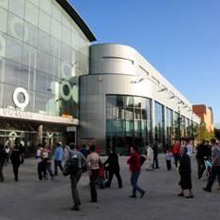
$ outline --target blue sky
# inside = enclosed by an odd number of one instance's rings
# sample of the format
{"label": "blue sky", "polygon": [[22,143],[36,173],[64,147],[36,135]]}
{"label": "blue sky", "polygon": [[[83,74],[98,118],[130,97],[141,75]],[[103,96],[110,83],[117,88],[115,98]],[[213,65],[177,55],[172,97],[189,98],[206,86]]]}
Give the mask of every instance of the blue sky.
{"label": "blue sky", "polygon": [[180,91],[194,104],[198,104],[203,103],[214,108],[215,123],[220,122],[220,0],[110,0],[70,0],[74,7],[80,14],[97,37],[98,42],[117,43],[129,45],[133,47],[138,51],[156,68]]}

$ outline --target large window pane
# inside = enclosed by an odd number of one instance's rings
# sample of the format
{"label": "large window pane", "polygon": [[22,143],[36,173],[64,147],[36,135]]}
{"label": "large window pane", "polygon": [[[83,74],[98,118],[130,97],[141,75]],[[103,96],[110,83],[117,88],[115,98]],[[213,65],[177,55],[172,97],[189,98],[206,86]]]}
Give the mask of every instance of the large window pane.
{"label": "large window pane", "polygon": [[6,33],[7,27],[7,11],[4,9],[0,7],[0,31],[4,32],[5,33]]}
{"label": "large window pane", "polygon": [[38,32],[38,48],[43,51],[47,53],[50,53],[50,35],[40,30]]}
{"label": "large window pane", "polygon": [[33,25],[36,26],[38,26],[38,22],[39,12],[38,8],[34,5],[28,2],[26,2],[25,17],[26,21],[27,21]]}
{"label": "large window pane", "polygon": [[48,15],[44,12],[40,10],[39,17],[39,28],[43,30],[45,32],[49,34],[50,34],[50,20],[51,22],[49,15]]}
{"label": "large window pane", "polygon": [[0,6],[6,9],[8,8],[8,1],[10,0],[1,0],[0,2]]}
{"label": "large window pane", "polygon": [[25,3],[24,0],[9,0],[9,11],[13,12],[12,13],[17,15],[21,17],[22,19],[24,16],[24,7]]}
{"label": "large window pane", "polygon": [[8,36],[7,35],[6,50],[6,56],[7,58],[17,62],[22,62],[22,45],[21,41],[18,40],[12,37]]}

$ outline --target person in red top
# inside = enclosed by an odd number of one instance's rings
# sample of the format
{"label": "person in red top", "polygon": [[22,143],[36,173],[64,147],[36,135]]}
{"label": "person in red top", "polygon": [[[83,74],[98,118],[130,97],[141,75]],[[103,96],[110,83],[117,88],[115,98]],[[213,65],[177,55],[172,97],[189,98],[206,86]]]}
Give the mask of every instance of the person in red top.
{"label": "person in red top", "polygon": [[175,163],[176,168],[178,166],[178,162],[180,157],[180,151],[181,143],[178,139],[174,145],[173,145],[172,149],[172,153],[174,157]]}
{"label": "person in red top", "polygon": [[127,159],[127,164],[129,164],[129,168],[131,172],[131,184],[133,188],[131,198],[135,198],[137,197],[136,192],[138,191],[140,194],[140,198],[144,197],[145,191],[138,186],[138,179],[140,174],[141,168],[141,157],[137,150],[137,147],[130,147],[130,152],[131,154],[128,160]]}

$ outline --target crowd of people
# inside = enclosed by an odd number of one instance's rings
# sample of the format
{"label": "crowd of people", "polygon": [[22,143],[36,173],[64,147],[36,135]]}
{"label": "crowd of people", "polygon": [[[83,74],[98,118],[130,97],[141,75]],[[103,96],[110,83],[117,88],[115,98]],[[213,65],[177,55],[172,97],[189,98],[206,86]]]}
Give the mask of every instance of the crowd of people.
{"label": "crowd of people", "polygon": [[[70,176],[71,187],[73,202],[74,204],[72,208],[74,210],[79,210],[81,203],[77,186],[83,172],[88,171],[90,184],[91,202],[98,202],[97,185],[101,188],[110,188],[114,174],[116,176],[119,189],[123,188],[123,182],[120,173],[120,166],[118,154],[115,152],[115,148],[110,149],[108,157],[104,162],[96,151],[96,146],[94,145],[86,146],[84,145],[79,149],[72,143],[63,146],[62,143],[57,143],[52,149],[50,146],[39,144],[36,153],[38,181],[48,180],[50,178],[52,181],[60,172],[66,176]],[[168,172],[172,169],[173,164],[178,171],[180,176],[179,184],[181,188],[181,192],[177,196],[188,198],[193,198],[191,172],[192,174],[191,163],[191,158],[194,151],[196,152],[196,158],[198,166],[198,179],[201,179],[205,174],[208,178],[207,183],[203,190],[210,193],[214,182],[217,176],[220,190],[220,144],[214,138],[209,142],[204,140],[197,146],[195,151],[190,139],[184,139],[184,142],[178,140],[172,147],[166,147],[165,158]],[[17,183],[19,179],[19,168],[22,163],[24,163],[24,152],[20,146],[16,144],[11,150],[8,146],[0,145],[0,181],[4,182],[3,168],[8,164],[10,159],[12,164],[14,175],[14,179]],[[136,146],[129,147],[130,155],[127,160],[130,172],[130,181],[132,189],[130,197],[133,198],[137,198],[137,193],[139,193],[141,199],[145,194],[145,190],[140,187],[138,183],[138,180],[141,173],[141,167],[144,162],[143,157],[138,151]],[[155,143],[146,147],[146,171],[152,171],[155,169],[159,169],[158,150],[158,144]],[[188,195],[184,195],[186,190],[188,190]],[[54,164],[53,169],[52,168],[53,162]]]}

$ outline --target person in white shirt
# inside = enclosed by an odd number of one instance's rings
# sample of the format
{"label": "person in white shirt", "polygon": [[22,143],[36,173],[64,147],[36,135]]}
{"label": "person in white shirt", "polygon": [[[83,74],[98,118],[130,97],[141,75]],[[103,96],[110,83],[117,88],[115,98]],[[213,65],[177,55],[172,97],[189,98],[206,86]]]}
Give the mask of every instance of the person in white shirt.
{"label": "person in white shirt", "polygon": [[100,167],[99,165],[101,161],[99,155],[95,152],[96,148],[95,145],[91,145],[90,149],[91,153],[88,155],[87,160],[90,173],[89,172],[90,178],[90,184],[91,198],[91,202],[97,202],[97,196],[96,185],[96,181],[99,175],[99,171]]}

